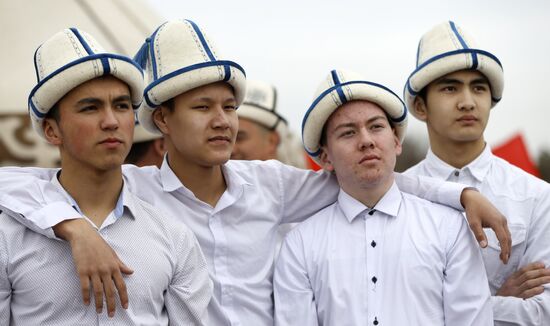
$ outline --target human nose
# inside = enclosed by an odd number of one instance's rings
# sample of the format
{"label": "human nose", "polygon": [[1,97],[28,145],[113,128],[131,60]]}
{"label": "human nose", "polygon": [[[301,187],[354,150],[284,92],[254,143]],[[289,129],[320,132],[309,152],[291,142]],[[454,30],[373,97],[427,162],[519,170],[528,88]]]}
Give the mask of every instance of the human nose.
{"label": "human nose", "polygon": [[366,129],[362,129],[360,132],[359,143],[359,150],[363,151],[364,150],[375,147],[374,146],[374,141],[371,134]]}
{"label": "human nose", "polygon": [[214,111],[214,116],[212,120],[213,129],[214,128],[218,128],[225,129],[229,128],[230,124],[230,120],[228,115],[229,113],[221,106],[217,106]]}
{"label": "human nose", "polygon": [[467,89],[465,90],[464,90],[458,104],[458,109],[462,111],[470,111],[474,109],[475,107],[475,102],[474,97],[471,91]]}
{"label": "human nose", "polygon": [[105,129],[117,129],[119,125],[119,122],[116,116],[113,108],[109,107],[104,110],[104,112],[102,122],[102,128]]}

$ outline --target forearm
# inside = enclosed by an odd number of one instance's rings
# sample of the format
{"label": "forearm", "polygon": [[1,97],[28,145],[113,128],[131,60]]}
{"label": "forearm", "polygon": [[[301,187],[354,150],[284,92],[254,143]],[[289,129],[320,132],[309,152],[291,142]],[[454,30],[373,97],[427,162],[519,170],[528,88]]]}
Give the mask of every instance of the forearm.
{"label": "forearm", "polygon": [[0,175],[0,209],[8,212],[21,223],[34,231],[53,237],[53,232],[50,228],[65,219],[78,217],[79,215],[66,201],[62,194],[49,181],[57,170],[51,169],[25,168],[0,168]]}
{"label": "forearm", "polygon": [[462,211],[464,210],[463,206],[461,203],[461,198],[463,191],[467,186],[438,179],[424,176],[414,176],[405,174],[395,173],[395,180],[400,190],[430,201],[449,206]]}
{"label": "forearm", "polygon": [[543,294],[525,300],[521,298],[494,296],[491,298],[495,323],[495,326],[509,326],[513,325],[522,326],[540,326],[547,325],[548,321],[550,321],[550,295],[549,290],[547,287]]}

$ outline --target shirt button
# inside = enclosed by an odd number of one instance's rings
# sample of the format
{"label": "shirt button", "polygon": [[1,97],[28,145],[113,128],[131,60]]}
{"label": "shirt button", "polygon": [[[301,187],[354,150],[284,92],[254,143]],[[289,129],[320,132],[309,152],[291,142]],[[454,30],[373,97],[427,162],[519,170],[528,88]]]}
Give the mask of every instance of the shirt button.
{"label": "shirt button", "polygon": [[376,210],[372,209],[374,210],[369,211],[368,214],[372,216]]}
{"label": "shirt button", "polygon": [[460,172],[459,171],[455,171],[454,174],[457,178],[460,174]]}
{"label": "shirt button", "polygon": [[377,282],[377,279],[374,275],[371,279],[372,282],[375,283]]}
{"label": "shirt button", "polygon": [[373,240],[371,243],[371,245],[373,248],[376,247],[376,242]]}
{"label": "shirt button", "polygon": [[374,325],[378,325],[379,323],[377,320],[376,316],[373,322]]}

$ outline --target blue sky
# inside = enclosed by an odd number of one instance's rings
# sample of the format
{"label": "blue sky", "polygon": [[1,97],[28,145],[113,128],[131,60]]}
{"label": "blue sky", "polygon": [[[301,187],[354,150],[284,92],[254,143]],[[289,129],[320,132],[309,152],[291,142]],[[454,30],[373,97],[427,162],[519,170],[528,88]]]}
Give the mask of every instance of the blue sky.
{"label": "blue sky", "polygon": [[[298,132],[303,114],[309,105],[317,86],[331,69],[339,68],[357,71],[367,79],[382,83],[401,95],[405,80],[414,67],[417,42],[424,33],[437,23],[452,20],[472,34],[481,47],[497,55],[503,64],[505,75],[505,88],[502,101],[493,109],[485,137],[490,145],[497,145],[516,132],[523,132],[533,157],[542,149],[550,150],[550,138],[546,132],[550,109],[547,103],[547,78],[550,74],[550,2],[542,0],[512,1],[507,0],[449,1],[424,0],[410,1],[330,1],[320,0],[263,2],[250,0],[208,1],[148,0],[160,15],[168,19],[185,18],[195,21],[215,43],[223,57],[236,61],[246,69],[248,78],[259,79],[275,84],[279,92],[279,110],[290,122],[292,129]],[[425,126],[411,117],[409,125],[408,137],[426,139]]]}

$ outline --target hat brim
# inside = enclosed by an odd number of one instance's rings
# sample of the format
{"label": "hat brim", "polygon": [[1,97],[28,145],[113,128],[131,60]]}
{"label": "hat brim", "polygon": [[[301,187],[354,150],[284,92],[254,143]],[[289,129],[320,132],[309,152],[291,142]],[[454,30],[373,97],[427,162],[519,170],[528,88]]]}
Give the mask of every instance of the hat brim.
{"label": "hat brim", "polygon": [[427,60],[414,71],[409,77],[405,86],[404,93],[404,100],[412,115],[418,118],[414,110],[414,102],[418,93],[433,81],[446,75],[457,71],[471,69],[476,70],[483,74],[488,80],[491,88],[492,106],[496,105],[502,98],[504,83],[503,71],[502,66],[499,60],[495,55],[483,50],[467,48],[443,53]]}
{"label": "hat brim", "polygon": [[44,119],[51,108],[64,96],[73,89],[82,84],[93,79],[107,75],[111,75],[126,83],[130,89],[132,104],[136,110],[141,104],[142,100],[144,83],[142,69],[132,60],[123,56],[104,53],[91,55],[71,62],[63,66],[41,80],[32,90],[29,96],[28,102],[30,115],[33,126],[40,136],[44,137],[42,125]]}
{"label": "hat brim", "polygon": [[217,61],[210,61],[189,66],[175,71],[160,78],[148,86],[144,92],[144,102],[138,113],[138,118],[141,125],[150,132],[161,135],[153,120],[153,114],[156,108],[161,104],[183,93],[202,86],[222,81],[227,83],[233,87],[238,107],[243,103],[246,90],[246,76],[243,68],[235,62],[223,60]]}
{"label": "hat brim", "polygon": [[250,104],[245,102],[241,105],[237,111],[239,118],[244,118],[255,122],[261,125],[270,130],[275,130],[281,122],[287,125],[287,121],[281,116],[275,112],[269,110],[265,108],[262,108],[254,104]]}
{"label": "hat brim", "polygon": [[390,122],[395,128],[397,136],[401,141],[404,139],[407,123],[407,110],[404,103],[398,96],[385,86],[379,84],[366,81],[349,81],[329,88],[318,96],[305,114],[302,124],[302,133],[303,143],[306,151],[317,163],[321,163],[319,156],[321,152],[320,144],[320,140],[323,128],[331,114],[341,106],[348,102],[356,100],[365,100],[379,105],[388,115],[391,120]]}

